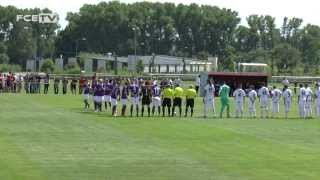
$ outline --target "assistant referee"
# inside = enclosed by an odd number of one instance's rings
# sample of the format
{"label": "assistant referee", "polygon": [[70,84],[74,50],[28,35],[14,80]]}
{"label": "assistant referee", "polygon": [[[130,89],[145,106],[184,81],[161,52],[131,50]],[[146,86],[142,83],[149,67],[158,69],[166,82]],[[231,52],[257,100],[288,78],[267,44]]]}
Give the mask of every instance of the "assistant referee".
{"label": "assistant referee", "polygon": [[172,101],[173,95],[173,91],[170,87],[170,85],[166,85],[165,89],[163,90],[162,97],[163,100],[162,105],[162,112],[164,117],[165,115],[165,109],[167,106],[168,110],[168,116],[170,116],[170,112]]}
{"label": "assistant referee", "polygon": [[186,102],[185,117],[187,117],[189,106],[190,108],[191,117],[193,116],[194,108],[194,100],[197,95],[197,93],[195,89],[194,89],[192,85],[185,91],[186,98]]}

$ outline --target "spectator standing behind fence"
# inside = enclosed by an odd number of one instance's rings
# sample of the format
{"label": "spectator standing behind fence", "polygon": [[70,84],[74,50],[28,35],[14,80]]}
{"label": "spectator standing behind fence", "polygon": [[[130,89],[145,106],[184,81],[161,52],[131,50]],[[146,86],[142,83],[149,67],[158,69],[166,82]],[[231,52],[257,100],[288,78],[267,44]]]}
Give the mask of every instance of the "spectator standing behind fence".
{"label": "spectator standing behind fence", "polygon": [[3,83],[4,82],[2,74],[0,72],[0,93],[4,92],[3,91],[4,86]]}
{"label": "spectator standing behind fence", "polygon": [[200,76],[199,74],[196,78],[196,82],[195,89],[197,94],[198,94],[201,81]]}
{"label": "spectator standing behind fence", "polygon": [[41,77],[42,76],[38,75],[36,77],[36,84],[37,92],[36,93],[40,94],[41,92]]}
{"label": "spectator standing behind fence", "polygon": [[67,93],[68,81],[66,78],[63,78],[62,85],[63,83],[63,94],[66,94]]}
{"label": "spectator standing behind fence", "polygon": [[79,94],[82,94],[83,89],[85,84],[86,84],[86,80],[81,76],[79,82]]}
{"label": "spectator standing behind fence", "polygon": [[48,92],[49,87],[49,83],[50,77],[49,79],[49,74],[46,74],[45,78],[44,79],[44,94],[47,94]]}
{"label": "spectator standing behind fence", "polygon": [[75,78],[73,78],[70,84],[70,87],[72,94],[76,95],[76,91],[77,81]]}
{"label": "spectator standing behind fence", "polygon": [[55,78],[54,83],[54,92],[55,94],[59,94],[59,88],[60,80],[57,78]]}

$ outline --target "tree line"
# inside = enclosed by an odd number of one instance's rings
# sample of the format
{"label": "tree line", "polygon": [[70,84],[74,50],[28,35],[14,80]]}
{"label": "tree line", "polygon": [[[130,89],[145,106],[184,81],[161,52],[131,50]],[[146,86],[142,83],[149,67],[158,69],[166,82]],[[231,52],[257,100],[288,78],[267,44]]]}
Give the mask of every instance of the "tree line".
{"label": "tree line", "polygon": [[276,27],[275,18],[269,15],[252,15],[246,18],[247,26],[240,24],[240,19],[237,12],[230,9],[221,8],[214,6],[192,4],[188,5],[168,3],[159,3],[143,2],[128,4],[114,1],[110,2],[102,2],[96,5],[84,4],[77,13],[68,13],[67,18],[68,24],[64,29],[60,30],[58,25],[52,24],[40,24],[14,21],[18,13],[31,14],[42,12],[52,12],[48,9],[18,9],[12,6],[0,7],[0,64],[19,64],[24,66],[26,59],[35,58],[55,58],[61,55],[65,57],[75,56],[79,52],[84,52],[105,54],[111,52],[120,56],[127,56],[128,54],[149,55],[153,54],[170,55],[184,57],[195,57],[204,60],[209,56],[217,56],[219,60],[219,70],[226,71],[233,70],[233,62],[262,62],[270,65],[273,74],[320,74],[319,68],[320,62],[320,26],[308,24],[303,26],[303,20],[298,18],[284,18],[282,26]]}

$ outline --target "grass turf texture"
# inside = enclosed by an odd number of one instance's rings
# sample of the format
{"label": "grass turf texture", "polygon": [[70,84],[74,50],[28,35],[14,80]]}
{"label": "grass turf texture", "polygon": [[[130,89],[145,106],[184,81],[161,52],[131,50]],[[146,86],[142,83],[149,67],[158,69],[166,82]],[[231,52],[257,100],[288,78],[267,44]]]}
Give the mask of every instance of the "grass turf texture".
{"label": "grass turf texture", "polygon": [[[197,98],[195,118],[169,118],[155,117],[133,118],[111,117],[110,112],[96,113],[83,111],[82,96],[49,95],[0,94],[0,180],[17,179],[29,180],[44,179],[74,180],[87,179],[147,179],[230,179],[234,180],[241,179],[320,179],[320,120],[316,119],[302,120],[295,118],[287,119],[238,119],[200,118],[202,111],[201,99]],[[290,117],[298,116],[296,105]],[[217,100],[217,110],[220,104]]]}

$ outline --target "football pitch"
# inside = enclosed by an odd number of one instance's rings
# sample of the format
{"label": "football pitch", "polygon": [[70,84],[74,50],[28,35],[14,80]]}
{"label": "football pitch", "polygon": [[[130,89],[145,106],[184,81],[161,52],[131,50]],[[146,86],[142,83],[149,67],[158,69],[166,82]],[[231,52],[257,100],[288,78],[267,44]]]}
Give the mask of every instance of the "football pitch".
{"label": "football pitch", "polygon": [[[58,180],[69,180],[94,179],[103,180],[112,179],[117,180],[126,179],[149,180],[156,179],[160,180],[165,179],[171,180],[220,179],[240,180],[245,179],[259,180],[268,179],[320,179],[320,119],[312,119],[304,120],[298,119],[297,107],[295,102],[289,119],[251,119],[247,118],[237,119],[201,118],[202,111],[201,98],[197,99],[194,118],[142,117],[137,118],[123,117],[110,117],[110,111],[101,113],[87,112],[83,111],[82,96],[66,95],[56,95],[0,94],[0,180],[43,180],[47,179]],[[219,102],[217,98],[216,108],[219,109]]]}

